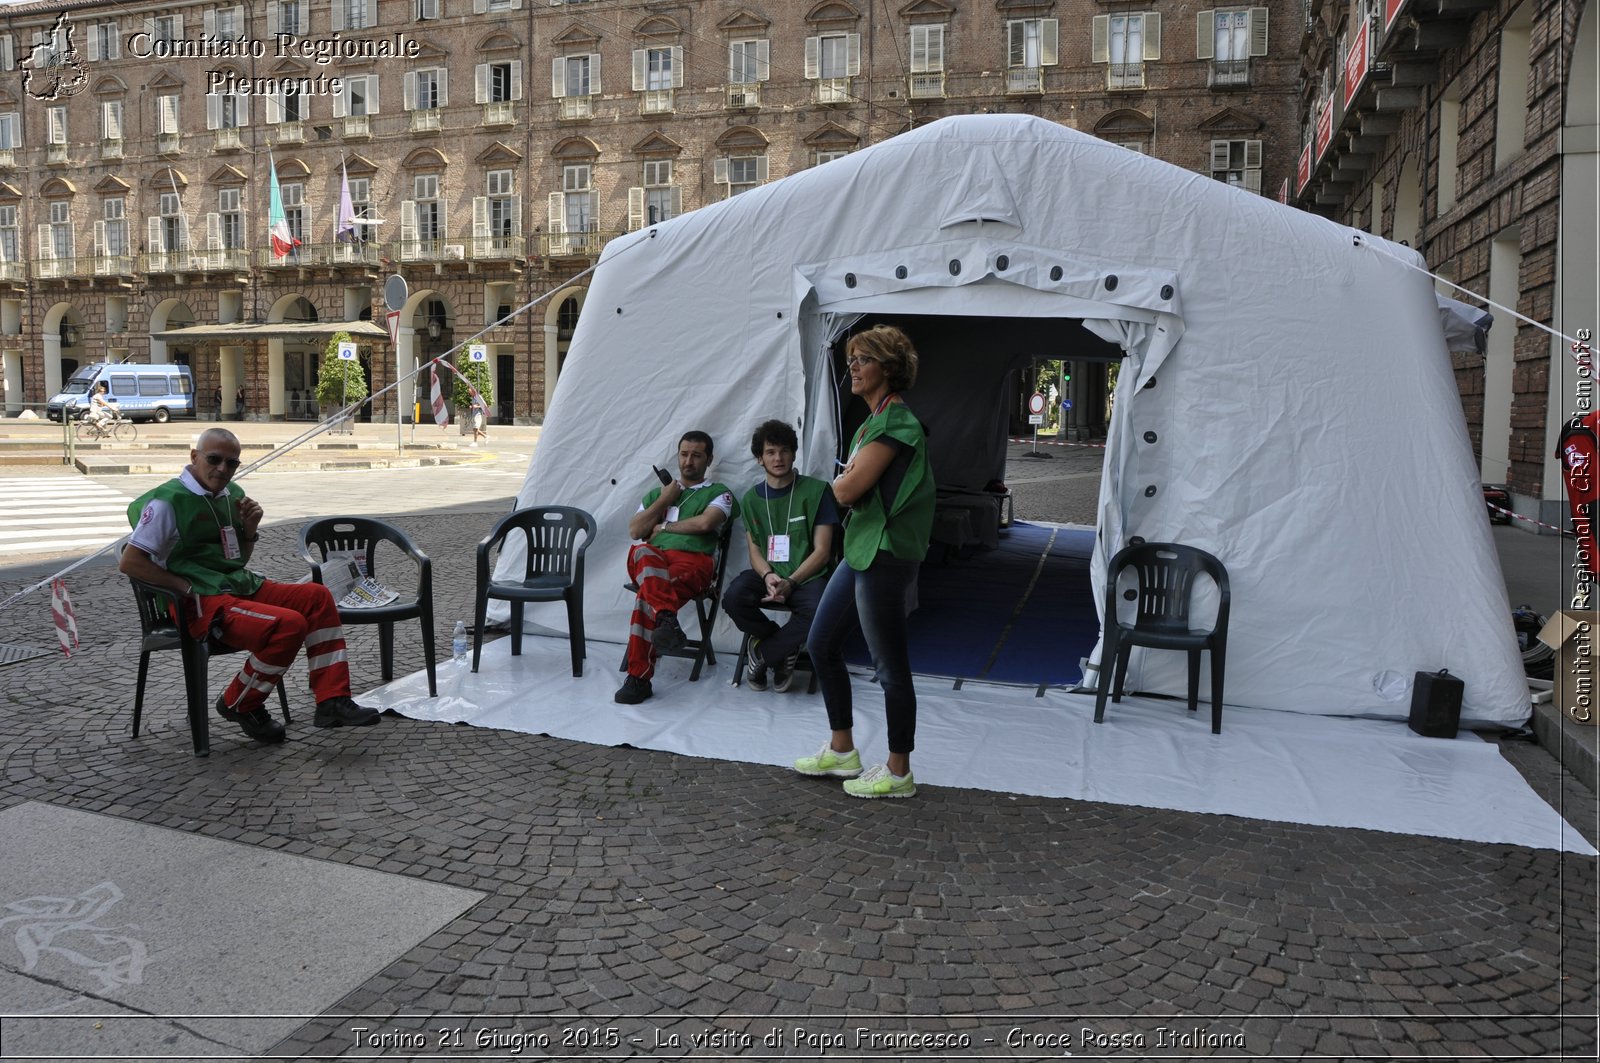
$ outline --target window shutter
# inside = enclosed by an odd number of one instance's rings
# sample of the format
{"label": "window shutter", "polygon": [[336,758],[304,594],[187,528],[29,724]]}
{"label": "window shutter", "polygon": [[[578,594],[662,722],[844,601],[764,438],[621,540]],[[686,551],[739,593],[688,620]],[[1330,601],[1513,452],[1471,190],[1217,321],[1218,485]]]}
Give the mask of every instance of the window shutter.
{"label": "window shutter", "polygon": [[265,121],[269,124],[276,124],[283,121],[283,107],[281,94],[276,93],[265,96]]}
{"label": "window shutter", "polygon": [[523,98],[522,60],[512,60],[511,65],[511,101],[519,101]]}
{"label": "window shutter", "polygon": [[170,250],[183,251],[187,251],[190,247],[190,242],[187,216],[181,215],[176,220],[178,224],[178,247]]}
{"label": "window shutter", "polygon": [[589,91],[591,95],[598,96],[602,94],[601,83],[601,57],[599,53],[589,53]]}
{"label": "window shutter", "polygon": [[770,77],[771,68],[770,57],[770,39],[762,39],[757,42],[757,82],[766,82]]}
{"label": "window shutter", "polygon": [[672,185],[669,191],[670,210],[673,218],[677,217],[682,214],[682,188],[676,185]]}
{"label": "window shutter", "polygon": [[331,6],[332,28],[336,32],[346,29],[346,4],[349,0],[334,0]]}
{"label": "window shutter", "polygon": [[15,65],[14,40],[10,34],[2,34],[0,38],[0,69],[9,70],[14,69]]}
{"label": "window shutter", "polygon": [[164,241],[164,229],[161,217],[152,217],[147,220],[147,250],[153,254],[162,254],[166,252]]}
{"label": "window shutter", "polygon": [[443,108],[448,106],[448,95],[449,71],[447,67],[440,67],[436,69],[438,103],[438,107]]}
{"label": "window shutter", "polygon": [[[217,130],[221,124],[221,97],[214,93],[208,93],[206,97],[206,114],[207,130]],[[208,15],[212,13],[208,11]]]}
{"label": "window shutter", "polygon": [[1263,57],[1267,55],[1268,45],[1268,9],[1264,7],[1254,7],[1249,10],[1249,32],[1250,36],[1249,53],[1250,57]]}
{"label": "window shutter", "polygon": [[511,0],[510,6],[512,10],[520,10],[522,7],[522,0]]}
{"label": "window shutter", "polygon": [[48,224],[39,224],[36,229],[38,257],[45,260],[51,260],[55,258],[52,234],[52,226]]}
{"label": "window shutter", "polygon": [[820,77],[820,38],[814,36],[805,38],[804,61],[804,79],[815,80]]}
{"label": "window shutter", "polygon": [[100,49],[100,38],[98,26],[90,26],[88,45],[88,61],[93,62],[101,60]]}
{"label": "window shutter", "polygon": [[742,59],[744,52],[742,42],[731,42],[729,46],[728,59],[728,72],[727,83],[732,84],[742,83],[743,71]]}
{"label": "window shutter", "polygon": [[1142,59],[1147,61],[1160,59],[1160,33],[1161,15],[1156,12],[1148,12],[1143,15],[1143,29],[1142,42],[1143,46]]}
{"label": "window shutter", "polygon": [[203,14],[203,29],[205,34],[208,38],[216,36],[216,10],[213,8],[207,8]]}
{"label": "window shutter", "polygon": [[153,38],[155,34],[155,18],[145,18],[143,21],[143,31],[147,38]]}
{"label": "window shutter", "polygon": [[927,73],[928,65],[928,26],[912,26],[910,30],[909,63],[910,74]]}
{"label": "window shutter", "polygon": [[251,107],[251,97],[247,95],[236,96],[236,124],[240,127],[248,126]]}
{"label": "window shutter", "polygon": [[223,249],[220,214],[209,212],[206,216],[206,251],[219,251]]}
{"label": "window shutter", "polygon": [[474,99],[476,104],[483,104],[488,102],[489,82],[489,64],[477,64],[475,68],[475,76]]}
{"label": "window shutter", "polygon": [[489,225],[489,204],[487,196],[475,196],[472,201],[472,234],[475,239],[485,239],[490,236]]}
{"label": "window shutter", "polygon": [[402,200],[401,207],[400,237],[401,243],[400,254],[401,260],[411,260],[416,257],[417,217],[415,200]]}
{"label": "window shutter", "polygon": [[1211,172],[1216,173],[1225,171],[1229,168],[1230,150],[1228,140],[1212,140],[1210,144],[1211,158]]}
{"label": "window shutter", "polygon": [[677,88],[683,87],[684,81],[684,59],[682,46],[673,46],[671,50],[672,76],[672,87]]}
{"label": "window shutter", "polygon": [[552,97],[558,99],[565,97],[565,58],[557,57],[552,60],[551,86],[552,92]]}
{"label": "window shutter", "polygon": [[379,113],[379,89],[380,79],[376,74],[367,76],[367,86],[368,114],[375,115]]}
{"label": "window shutter", "polygon": [[522,198],[520,195],[511,198],[512,207],[513,229],[513,235],[521,236],[523,232],[522,219]]}
{"label": "window shutter", "polygon": [[347,117],[351,92],[350,82],[355,79],[346,79],[343,91],[333,95],[332,100],[333,114],[335,118]]}
{"label": "window shutter", "polygon": [[1042,67],[1058,65],[1059,59],[1059,19],[1040,19],[1041,53],[1040,63]]}
{"label": "window shutter", "polygon": [[647,76],[648,54],[646,49],[633,49],[632,54],[632,91],[644,91],[647,83]]}
{"label": "window shutter", "polygon": [[96,257],[106,255],[106,221],[98,220],[93,223],[93,253]]}
{"label": "window shutter", "polygon": [[1215,58],[1215,10],[1197,12],[1196,33],[1196,59],[1209,60]]}
{"label": "window shutter", "polygon": [[107,38],[107,53],[104,58],[111,59],[120,59],[120,26],[113,22],[109,26],[109,32]]}
{"label": "window shutter", "polygon": [[942,72],[944,68],[944,51],[945,29],[944,25],[928,26],[927,47],[927,72]]}
{"label": "window shutter", "polygon": [[270,0],[267,6],[267,31],[269,36],[276,36],[280,31],[280,3],[276,0]]}
{"label": "window shutter", "polygon": [[1245,145],[1245,168],[1250,169],[1260,169],[1262,165],[1262,140],[1246,140]]}
{"label": "window shutter", "polygon": [[[1007,33],[1008,68],[1019,68],[1025,65],[1026,58],[1025,39],[1026,41],[1025,24],[1022,20],[1010,20],[1006,23]],[[1097,25],[1104,20],[1106,16],[1097,16],[1094,21]]]}
{"label": "window shutter", "polygon": [[119,140],[123,139],[122,126],[122,105],[120,101],[108,101],[103,108],[103,137],[108,140]]}
{"label": "window shutter", "polygon": [[756,179],[758,184],[765,184],[768,180],[768,157],[764,154],[756,158]]}
{"label": "window shutter", "polygon": [[861,35],[857,33],[846,34],[846,76],[854,77],[860,74],[861,44]]}
{"label": "window shutter", "polygon": [[403,77],[403,109],[409,112],[416,109],[417,95],[416,76],[415,72],[406,72]]}
{"label": "window shutter", "polygon": [[714,162],[714,183],[725,185],[729,183],[729,170],[728,159],[725,157],[717,157]]}
{"label": "window shutter", "polygon": [[1248,191],[1259,195],[1261,191],[1261,171],[1258,169],[1246,169],[1243,176],[1244,178],[1243,187]]}
{"label": "window shutter", "polygon": [[645,224],[645,190],[641,187],[630,187],[628,191],[628,206],[627,231],[632,232],[643,228]]}
{"label": "window shutter", "polygon": [[476,14],[483,14],[487,12],[487,0],[473,0],[473,12]]}
{"label": "window shutter", "polygon": [[565,192],[553,192],[548,195],[547,214],[547,230],[550,235],[564,234],[566,230]]}
{"label": "window shutter", "polygon": [[1109,61],[1109,49],[1108,45],[1109,29],[1109,15],[1093,16],[1092,24],[1091,45],[1091,61],[1095,63],[1105,63]]}

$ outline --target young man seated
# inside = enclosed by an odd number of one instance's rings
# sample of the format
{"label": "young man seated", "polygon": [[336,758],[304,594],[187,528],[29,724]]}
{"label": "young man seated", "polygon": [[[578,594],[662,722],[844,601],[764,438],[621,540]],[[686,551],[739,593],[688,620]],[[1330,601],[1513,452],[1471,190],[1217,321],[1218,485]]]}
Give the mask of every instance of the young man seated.
{"label": "young man seated", "polygon": [[637,542],[628,555],[628,574],[639,588],[632,613],[627,648],[626,680],[613,698],[619,704],[638,704],[653,695],[651,681],[659,652],[681,648],[687,639],[677,619],[677,611],[709,588],[714,574],[714,556],[722,523],[738,516],[738,507],[729,488],[705,477],[713,456],[713,440],[706,432],[690,431],[681,436],[678,451],[679,478],[648,491],[628,525],[629,537]]}
{"label": "young man seated", "polygon": [[[723,608],[739,629],[752,637],[745,681],[754,690],[766,690],[770,668],[772,685],[777,692],[788,691],[798,655],[805,641],[832,566],[833,546],[840,519],[830,484],[795,472],[798,441],[794,428],[783,422],[771,419],[757,428],[751,443],[752,453],[765,472],[765,478],[742,497],[750,568],[737,576],[724,594]],[[766,615],[762,605],[786,605],[793,613],[781,626]]]}

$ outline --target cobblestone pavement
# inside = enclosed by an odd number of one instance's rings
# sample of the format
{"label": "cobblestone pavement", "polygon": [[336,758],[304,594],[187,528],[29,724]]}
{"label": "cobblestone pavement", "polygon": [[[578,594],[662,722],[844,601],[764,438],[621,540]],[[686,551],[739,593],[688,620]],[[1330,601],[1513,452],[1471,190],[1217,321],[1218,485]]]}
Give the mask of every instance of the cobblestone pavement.
{"label": "cobblestone pavement", "polygon": [[[272,1048],[273,1057],[452,1054],[522,1058],[729,1055],[1088,1058],[1299,1057],[1383,1059],[1403,1057],[1594,1058],[1596,1050],[1596,862],[1549,851],[935,787],[906,802],[859,802],[778,769],[394,718],[357,733],[311,729],[302,659],[289,676],[299,712],[286,745],[260,748],[215,720],[210,758],[192,757],[180,703],[157,701],[141,738],[128,737],[137,652],[133,600],[108,562],[89,567],[72,580],[85,646],[69,663],[56,655],[0,670],[0,809],[36,800],[485,892],[485,899]],[[435,560],[439,644],[470,607],[472,546],[504,509],[501,502],[396,519]],[[1056,458],[1013,473],[1021,515],[1079,516],[1030,510],[1035,492],[1076,493],[1075,458]],[[1582,795],[1540,749],[1507,750],[1553,799]],[[297,575],[291,527],[266,528],[257,567]],[[9,640],[54,645],[43,604],[8,615]],[[351,638],[357,690],[379,683],[375,633],[362,627]],[[180,688],[175,654],[152,663],[157,691]],[[398,631],[398,660],[417,661],[421,642],[414,623]],[[0,569],[0,597],[48,569]]]}

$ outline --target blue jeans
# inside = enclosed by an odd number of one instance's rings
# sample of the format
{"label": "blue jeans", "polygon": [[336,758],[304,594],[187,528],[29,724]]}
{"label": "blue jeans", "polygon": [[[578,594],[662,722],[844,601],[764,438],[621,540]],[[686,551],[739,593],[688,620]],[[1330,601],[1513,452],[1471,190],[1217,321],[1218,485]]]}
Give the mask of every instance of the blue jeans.
{"label": "blue jeans", "polygon": [[915,583],[920,565],[881,553],[868,568],[859,572],[843,561],[830,578],[814,617],[807,646],[823,693],[831,730],[847,730],[853,726],[852,691],[843,652],[845,639],[859,626],[863,631],[884,693],[889,753],[908,754],[913,751],[916,716],[916,700],[907,646],[906,603],[908,591]]}

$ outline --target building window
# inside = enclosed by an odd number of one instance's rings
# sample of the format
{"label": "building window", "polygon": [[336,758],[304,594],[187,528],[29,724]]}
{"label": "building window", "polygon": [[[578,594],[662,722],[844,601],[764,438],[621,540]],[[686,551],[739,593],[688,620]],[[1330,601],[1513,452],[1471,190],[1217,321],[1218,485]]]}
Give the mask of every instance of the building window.
{"label": "building window", "polygon": [[153,253],[174,252],[187,249],[187,227],[182,213],[180,197],[175,193],[161,193],[158,198],[158,216],[150,220],[153,245],[150,249]]}
{"label": "building window", "polygon": [[821,165],[845,156],[850,153],[845,150],[833,150],[818,150],[815,154],[815,165]]}
{"label": "building window", "polygon": [[1497,171],[1525,151],[1527,127],[1532,24],[1530,4],[1525,2],[1517,8],[1503,26],[1500,35],[1500,57],[1497,70],[1497,87],[1494,162]]}
{"label": "building window", "polygon": [[909,90],[912,98],[935,98],[944,96],[944,57],[945,25],[918,25],[910,27],[910,83]]}
{"label": "building window", "polygon": [[1199,12],[1197,16],[1197,58],[1211,60],[1210,85],[1219,88],[1250,85],[1249,59],[1266,55],[1268,18],[1267,8],[1222,9]]}
{"label": "building window", "polygon": [[755,85],[770,79],[770,42],[767,38],[732,41],[729,46],[729,85]]}
{"label": "building window", "polygon": [[63,106],[52,106],[47,109],[47,143],[51,145],[64,145],[68,142],[67,129],[67,108]]}
{"label": "building window", "polygon": [[49,203],[49,219],[51,257],[61,261],[73,258],[75,254],[71,219],[70,215],[71,201],[61,200]]}
{"label": "building window", "polygon": [[729,198],[767,182],[767,156],[754,156],[736,156],[716,159],[714,166],[714,183],[727,185],[726,194]]}
{"label": "building window", "polygon": [[241,36],[243,21],[242,7],[237,6],[207,9],[204,14],[205,31],[208,37],[231,41],[235,40]]}
{"label": "building window", "polygon": [[439,177],[435,175],[419,175],[414,178],[414,205],[416,224],[416,237],[418,241],[434,242],[442,239],[444,217],[439,195]]}
{"label": "building window", "polygon": [[406,73],[404,78],[405,106],[406,110],[432,110],[447,107],[447,75],[444,68],[429,68]]}
{"label": "building window", "polygon": [[565,230],[568,234],[591,232],[597,229],[594,192],[592,188],[592,167],[588,164],[563,166],[563,191],[565,195]]}
{"label": "building window", "polygon": [[102,22],[93,24],[89,29],[88,49],[90,61],[120,58],[120,29],[116,22]]}
{"label": "building window", "polygon": [[[1041,93],[1043,86],[1043,68],[1057,64],[1059,48],[1059,25],[1057,19],[1017,19],[1006,22],[1007,42],[1007,91],[1014,93]],[[1097,25],[1104,16],[1096,18]]]}
{"label": "building window", "polygon": [[669,220],[681,214],[681,189],[674,186],[673,179],[674,164],[672,160],[653,160],[643,164],[644,210],[644,224],[651,225]]}
{"label": "building window", "polygon": [[414,19],[419,21],[439,19],[439,0],[413,0]]}
{"label": "building window", "polygon": [[553,62],[553,95],[558,98],[569,97],[585,97],[593,94],[598,62],[598,55],[577,55],[556,58]]}
{"label": "building window", "polygon": [[180,97],[175,94],[158,96],[157,105],[157,132],[161,135],[176,135],[179,131],[179,107]]}
{"label": "building window", "polygon": [[279,0],[268,5],[268,27],[270,35],[298,36],[308,31],[305,0]]}
{"label": "building window", "polygon": [[805,77],[816,82],[814,94],[815,102],[824,104],[845,103],[852,99],[851,79],[860,73],[860,34],[851,33],[807,37],[805,43]]}
{"label": "building window", "polygon": [[19,128],[17,112],[11,112],[0,115],[0,150],[13,151],[20,146],[17,139],[17,132]]}
{"label": "building window", "polygon": [[152,44],[157,45],[170,45],[181,36],[181,16],[173,15],[163,15],[154,17],[147,22],[147,28]]}
{"label": "building window", "polygon": [[13,205],[0,206],[0,263],[15,263],[19,261],[20,247],[20,233],[17,207]]}
{"label": "building window", "polygon": [[521,60],[478,64],[475,71],[475,101],[484,106],[483,119],[485,124],[499,125],[510,124],[514,121],[514,102],[521,99],[523,92],[522,65]]}
{"label": "building window", "polygon": [[[371,201],[371,179],[363,177],[349,179],[349,184],[352,212],[353,216],[357,219],[365,220],[374,217]],[[370,228],[365,225],[357,225],[354,230],[354,242],[364,243],[370,238]]]}
{"label": "building window", "polygon": [[102,122],[102,139],[106,141],[121,141],[123,137],[123,105],[121,100],[103,101],[101,106]]}
{"label": "building window", "polygon": [[225,249],[238,249],[244,247],[244,232],[241,190],[237,188],[219,189],[218,203],[220,219],[220,233],[222,245]]}
{"label": "building window", "polygon": [[379,113],[378,88],[378,75],[357,75],[344,78],[344,92],[334,97],[334,117],[357,117],[373,115]]}
{"label": "building window", "polygon": [[1211,174],[1213,178],[1257,194],[1261,192],[1262,140],[1212,140],[1211,145]]}
{"label": "building window", "polygon": [[102,255],[118,257],[126,255],[129,246],[125,208],[125,199],[121,197],[108,197],[103,201],[102,212],[103,237],[100,241]]}
{"label": "building window", "polygon": [[1142,89],[1145,84],[1144,62],[1159,58],[1159,14],[1151,12],[1095,16],[1092,25],[1092,58],[1095,63],[1107,63],[1107,89]]}
{"label": "building window", "polygon": [[304,184],[300,182],[280,183],[280,190],[289,230],[293,239],[302,243],[309,243],[309,222],[304,193]]}
{"label": "building window", "polygon": [[489,171],[487,175],[488,222],[489,234],[495,237],[511,236],[517,232],[520,213],[514,187],[514,171],[509,169]]}
{"label": "building window", "polygon": [[332,8],[333,16],[333,27],[335,31],[364,29],[373,25],[374,21],[372,9],[375,0],[333,0]]}
{"label": "building window", "polygon": [[214,94],[207,94],[207,128],[212,130],[240,128],[248,123],[248,98],[232,94]]}

